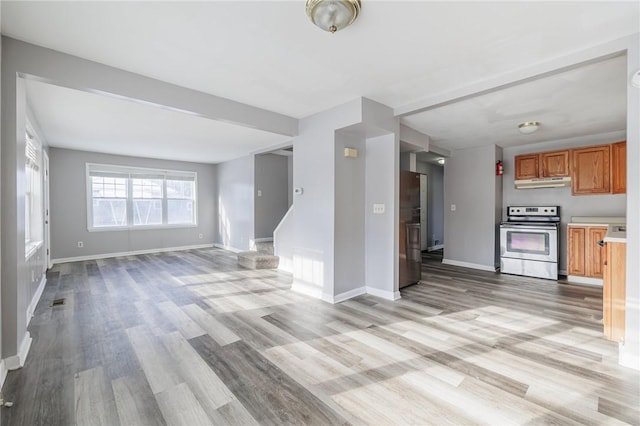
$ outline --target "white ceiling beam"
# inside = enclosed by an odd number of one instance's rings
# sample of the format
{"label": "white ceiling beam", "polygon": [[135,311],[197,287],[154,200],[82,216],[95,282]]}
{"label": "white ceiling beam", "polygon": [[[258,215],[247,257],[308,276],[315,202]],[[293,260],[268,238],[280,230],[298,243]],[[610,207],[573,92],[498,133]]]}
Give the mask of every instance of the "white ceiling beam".
{"label": "white ceiling beam", "polygon": [[179,86],[49,49],[3,36],[3,61],[10,61],[13,68],[23,77],[78,90],[110,96],[117,98],[187,113],[206,118],[288,136],[296,136],[298,132],[298,119],[213,95]]}
{"label": "white ceiling beam", "polygon": [[631,42],[633,36],[621,38],[583,50],[542,62],[531,66],[503,73],[487,79],[471,83],[452,90],[425,97],[418,101],[395,108],[394,113],[398,118],[437,108],[457,102],[549,76],[558,73],[625,54]]}

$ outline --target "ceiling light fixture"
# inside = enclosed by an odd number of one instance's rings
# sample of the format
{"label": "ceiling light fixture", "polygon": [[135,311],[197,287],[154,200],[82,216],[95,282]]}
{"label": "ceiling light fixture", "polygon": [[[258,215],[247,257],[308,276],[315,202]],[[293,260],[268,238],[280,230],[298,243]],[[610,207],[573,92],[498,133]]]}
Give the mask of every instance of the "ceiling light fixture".
{"label": "ceiling light fixture", "polygon": [[358,16],[361,8],[361,4],[360,0],[306,0],[306,13],[314,24],[324,30],[333,33],[350,25]]}
{"label": "ceiling light fixture", "polygon": [[529,121],[521,123],[518,126],[518,130],[523,134],[529,134],[533,133],[538,130],[539,126],[540,128],[540,123],[536,121]]}

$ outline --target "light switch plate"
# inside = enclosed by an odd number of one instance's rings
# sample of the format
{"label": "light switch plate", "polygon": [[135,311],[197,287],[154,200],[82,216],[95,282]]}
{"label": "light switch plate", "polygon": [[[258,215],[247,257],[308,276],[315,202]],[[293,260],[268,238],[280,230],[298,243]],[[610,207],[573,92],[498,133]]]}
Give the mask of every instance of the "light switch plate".
{"label": "light switch plate", "polygon": [[455,204],[451,204],[450,208],[452,212],[453,211],[456,211],[456,206]]}
{"label": "light switch plate", "polygon": [[385,204],[373,204],[373,213],[376,214],[384,214],[385,212]]}

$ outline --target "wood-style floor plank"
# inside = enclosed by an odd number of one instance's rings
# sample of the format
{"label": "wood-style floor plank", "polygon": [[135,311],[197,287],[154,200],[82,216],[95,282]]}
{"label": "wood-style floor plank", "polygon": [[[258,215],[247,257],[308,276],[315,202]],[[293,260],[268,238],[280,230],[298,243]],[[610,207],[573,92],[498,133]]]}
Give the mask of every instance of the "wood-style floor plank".
{"label": "wood-style floor plank", "polygon": [[[443,265],[435,255],[424,255],[421,283],[401,289],[402,300],[392,302],[365,295],[334,305],[289,291],[291,275],[273,270],[249,270],[238,267],[235,254],[220,249],[203,249],[61,264],[48,271],[46,288],[29,327],[33,340],[24,368],[9,372],[3,390],[13,407],[2,407],[2,425],[53,425],[92,424],[127,425],[386,424],[530,424],[640,424],[640,372],[617,365],[618,345],[602,338],[602,289]],[[64,305],[50,306],[55,298],[64,298]]]}

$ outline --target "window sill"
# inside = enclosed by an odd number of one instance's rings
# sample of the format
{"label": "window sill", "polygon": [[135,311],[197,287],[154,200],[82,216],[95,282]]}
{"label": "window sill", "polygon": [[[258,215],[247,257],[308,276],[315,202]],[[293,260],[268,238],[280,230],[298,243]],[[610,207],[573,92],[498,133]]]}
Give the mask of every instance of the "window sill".
{"label": "window sill", "polygon": [[30,242],[25,244],[25,260],[27,261],[37,252],[39,248],[43,246],[43,241],[37,241],[35,242]]}
{"label": "window sill", "polygon": [[196,224],[177,224],[175,225],[163,225],[141,226],[125,227],[127,226],[109,227],[88,227],[88,232],[98,232],[121,231],[134,231],[157,230],[173,229],[186,228],[195,228],[199,226]]}

